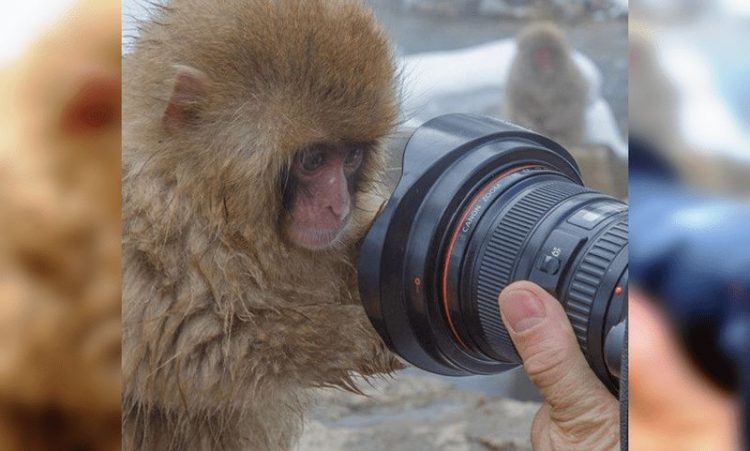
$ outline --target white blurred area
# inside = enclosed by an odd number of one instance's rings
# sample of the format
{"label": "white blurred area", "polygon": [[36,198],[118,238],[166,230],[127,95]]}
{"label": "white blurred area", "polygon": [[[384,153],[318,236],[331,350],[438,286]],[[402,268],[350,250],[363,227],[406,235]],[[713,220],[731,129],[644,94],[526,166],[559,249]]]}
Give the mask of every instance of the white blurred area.
{"label": "white blurred area", "polygon": [[668,43],[667,47],[662,49],[664,53],[662,57],[669,75],[673,78],[682,103],[678,126],[686,141],[697,148],[745,161],[750,162],[750,136],[747,128],[742,126],[740,119],[734,113],[721,93],[714,71],[701,51],[695,48],[682,32],[666,34],[663,41]]}
{"label": "white blurred area", "polygon": [[[639,67],[631,62],[630,97],[631,136],[641,134],[658,145],[671,159],[688,163],[681,168],[688,172],[685,179],[703,187],[729,193],[740,193],[744,195],[750,192],[750,137],[750,60],[747,55],[750,44],[750,2],[746,0],[721,0],[709,1],[687,0],[633,0],[631,4],[630,27],[631,43],[634,35],[645,37],[653,53],[655,71],[661,71],[667,84],[658,88],[652,82],[662,77],[638,74]],[[645,133],[646,124],[637,122],[639,116],[654,117],[654,111],[662,111],[661,116],[651,123],[661,123],[657,134],[652,129]],[[659,100],[638,102],[639,92],[651,92],[670,90],[670,95],[658,95]]]}
{"label": "white blurred area", "polygon": [[744,16],[750,17],[750,3],[746,0],[723,0],[719,2],[719,6],[720,10],[727,14],[733,15]]}
{"label": "white blurred area", "polygon": [[74,3],[73,0],[27,0],[23,1],[9,1],[4,3],[2,14],[0,14],[0,69],[21,55],[24,51],[38,36],[42,31],[58,20],[70,7]]}

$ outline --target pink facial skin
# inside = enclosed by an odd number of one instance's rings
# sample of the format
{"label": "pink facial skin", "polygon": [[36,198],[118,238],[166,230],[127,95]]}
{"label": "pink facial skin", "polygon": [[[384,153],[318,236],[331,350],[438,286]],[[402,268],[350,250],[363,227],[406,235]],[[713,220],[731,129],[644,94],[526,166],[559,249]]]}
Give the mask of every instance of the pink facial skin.
{"label": "pink facial skin", "polygon": [[551,49],[547,47],[543,47],[537,51],[535,56],[537,69],[541,72],[548,72],[554,69],[556,64],[555,59],[555,52]]}
{"label": "pink facial skin", "polygon": [[335,244],[349,223],[351,208],[351,194],[354,178],[364,158],[364,150],[359,147],[338,147],[314,146],[300,152],[295,159],[290,171],[295,191],[292,195],[292,202],[290,206],[290,222],[287,229],[288,238],[296,245],[311,250],[322,250]]}

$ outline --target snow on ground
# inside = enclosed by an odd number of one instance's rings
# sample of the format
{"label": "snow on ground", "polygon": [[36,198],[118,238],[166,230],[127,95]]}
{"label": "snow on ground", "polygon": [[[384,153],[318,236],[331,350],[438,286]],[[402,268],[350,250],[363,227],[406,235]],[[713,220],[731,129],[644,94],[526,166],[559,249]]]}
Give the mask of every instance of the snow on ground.
{"label": "snow on ground", "polygon": [[[415,127],[438,115],[454,112],[470,112],[501,116],[505,83],[510,66],[516,52],[515,39],[507,39],[458,50],[422,53],[406,56],[401,65],[404,87],[404,114],[407,128]],[[620,134],[610,106],[601,95],[601,74],[593,62],[583,54],[575,51],[574,60],[590,84],[589,105],[586,117],[586,143],[609,146],[619,157],[627,158],[627,144]]]}

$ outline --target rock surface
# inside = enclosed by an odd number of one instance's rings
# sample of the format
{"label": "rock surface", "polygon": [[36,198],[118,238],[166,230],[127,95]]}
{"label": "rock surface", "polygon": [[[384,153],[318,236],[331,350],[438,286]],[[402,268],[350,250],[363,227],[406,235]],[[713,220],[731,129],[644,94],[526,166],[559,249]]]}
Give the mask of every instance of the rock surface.
{"label": "rock surface", "polygon": [[533,418],[540,406],[533,402],[523,402],[461,390],[444,382],[427,376],[398,374],[395,378],[382,379],[360,385],[367,396],[363,396],[332,389],[321,390],[315,407],[309,416],[299,448],[300,451],[379,450],[397,451],[448,450],[454,451],[515,450],[530,450],[529,434]]}

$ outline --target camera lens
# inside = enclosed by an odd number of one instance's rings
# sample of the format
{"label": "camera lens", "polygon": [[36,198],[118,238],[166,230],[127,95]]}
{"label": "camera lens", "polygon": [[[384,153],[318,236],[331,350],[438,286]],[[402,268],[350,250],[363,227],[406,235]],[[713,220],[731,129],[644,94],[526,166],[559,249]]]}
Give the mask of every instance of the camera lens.
{"label": "camera lens", "polygon": [[627,266],[627,205],[613,198],[584,187],[574,161],[562,147],[545,137],[505,122],[473,115],[448,115],[432,120],[418,129],[407,143],[400,182],[364,240],[359,261],[359,282],[363,301],[370,320],[391,349],[415,366],[432,372],[449,375],[492,374],[516,367],[521,361],[502,321],[497,300],[502,289],[515,280],[531,280],[548,291],[564,305],[582,350],[595,373],[613,393],[617,393],[619,371],[608,370],[605,346],[609,332],[625,318],[628,275]]}
{"label": "camera lens", "polygon": [[457,222],[449,227],[438,289],[448,327],[455,340],[470,352],[504,362],[520,363],[520,359],[502,321],[498,307],[498,295],[505,286],[516,280],[531,280],[559,298],[563,303],[582,349],[596,371],[606,376],[603,351],[606,310],[611,299],[624,291],[622,278],[626,276],[627,219],[624,204],[591,191],[563,176],[538,166],[520,166],[499,174],[484,186],[480,186]]}

